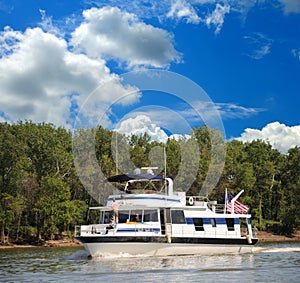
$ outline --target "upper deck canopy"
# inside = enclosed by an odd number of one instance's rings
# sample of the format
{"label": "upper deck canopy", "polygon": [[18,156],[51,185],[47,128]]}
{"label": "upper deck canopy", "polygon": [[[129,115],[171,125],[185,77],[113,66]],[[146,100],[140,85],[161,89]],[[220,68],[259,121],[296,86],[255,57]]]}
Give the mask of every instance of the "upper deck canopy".
{"label": "upper deck canopy", "polygon": [[167,180],[164,178],[156,175],[148,174],[120,174],[122,175],[118,175],[110,177],[107,180],[110,182],[127,182],[131,180],[147,180],[162,181]]}

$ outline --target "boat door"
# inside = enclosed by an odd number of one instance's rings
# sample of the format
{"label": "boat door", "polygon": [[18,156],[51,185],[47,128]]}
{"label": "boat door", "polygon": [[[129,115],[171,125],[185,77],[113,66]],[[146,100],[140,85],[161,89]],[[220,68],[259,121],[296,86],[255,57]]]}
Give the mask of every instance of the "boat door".
{"label": "boat door", "polygon": [[167,233],[165,232],[170,233],[171,231],[171,213],[170,208],[166,208],[164,209],[160,209],[160,214],[161,230],[161,234],[164,235]]}

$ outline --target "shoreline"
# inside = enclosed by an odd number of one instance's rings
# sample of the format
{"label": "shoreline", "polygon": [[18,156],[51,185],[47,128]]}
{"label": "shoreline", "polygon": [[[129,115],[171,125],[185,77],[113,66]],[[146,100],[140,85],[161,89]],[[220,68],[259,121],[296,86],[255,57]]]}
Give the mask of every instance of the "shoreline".
{"label": "shoreline", "polygon": [[50,240],[46,241],[42,244],[18,244],[10,243],[6,245],[0,245],[0,250],[2,249],[21,248],[38,248],[57,247],[83,247],[83,246],[79,241],[71,239],[66,239],[64,240]]}
{"label": "shoreline", "polygon": [[267,242],[300,242],[300,230],[298,231],[296,231],[292,236],[276,235],[268,232],[262,231],[260,231],[256,234],[258,234],[258,239],[259,239],[258,243]]}
{"label": "shoreline", "polygon": [[[83,245],[78,241],[74,239],[66,239],[64,240],[50,240],[46,241],[42,244],[15,244],[11,243],[6,245],[0,245],[0,250],[2,249],[19,248],[35,248],[56,247],[83,247]],[[297,231],[293,236],[289,237],[281,235],[275,235],[271,233],[263,231],[259,231],[258,234],[258,239],[259,239],[258,243],[284,242],[300,242],[300,231]]]}

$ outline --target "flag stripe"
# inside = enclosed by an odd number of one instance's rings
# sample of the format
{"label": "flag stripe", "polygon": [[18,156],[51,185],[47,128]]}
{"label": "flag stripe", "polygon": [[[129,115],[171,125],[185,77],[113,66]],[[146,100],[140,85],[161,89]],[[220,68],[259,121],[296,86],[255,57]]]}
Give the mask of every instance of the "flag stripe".
{"label": "flag stripe", "polygon": [[[249,208],[247,205],[245,205],[239,201],[237,199],[234,204],[234,213],[239,214],[246,214],[248,212]],[[226,211],[230,213],[231,213],[231,207],[232,209],[231,201],[233,198],[233,196],[228,192],[227,193]]]}

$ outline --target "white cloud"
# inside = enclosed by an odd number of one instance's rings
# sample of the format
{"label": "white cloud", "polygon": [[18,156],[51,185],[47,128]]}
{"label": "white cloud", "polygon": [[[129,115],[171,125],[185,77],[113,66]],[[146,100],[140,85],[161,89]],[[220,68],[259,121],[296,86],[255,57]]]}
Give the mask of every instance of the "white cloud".
{"label": "white cloud", "polygon": [[[206,102],[198,103],[194,102],[192,107],[187,107],[189,105],[177,103],[176,106],[171,109],[154,105],[138,108],[127,114],[122,119],[127,122],[121,126],[124,128],[123,133],[131,133],[138,129],[139,133],[146,132],[146,129],[151,128],[151,126],[148,127],[149,122],[162,130],[171,138],[173,137],[177,139],[177,136],[181,137],[187,137],[192,131],[193,127],[207,124],[212,127],[215,127],[218,117],[216,117],[217,113],[221,116],[221,119],[237,119],[250,117],[264,110],[255,108],[247,108],[231,103],[210,103]],[[139,126],[136,125],[136,117],[146,117],[148,118],[142,119],[138,118]],[[163,134],[161,141],[165,141],[165,135]],[[159,140],[159,138],[154,138],[154,140]],[[140,126],[142,122],[144,126]],[[148,132],[156,132],[152,130]],[[144,129],[141,132],[140,129]]]}
{"label": "white cloud", "polygon": [[296,49],[292,49],[292,51],[291,51],[294,57],[298,59],[300,62],[300,51]]}
{"label": "white cloud", "polygon": [[[234,119],[247,118],[257,114],[258,113],[264,111],[264,109],[258,108],[248,107],[244,107],[237,104],[231,103],[223,103],[201,102],[194,102],[193,107],[195,109],[188,109],[180,111],[181,115],[187,118],[187,120],[199,123],[199,113],[201,113],[201,118],[205,119],[205,123],[213,124],[216,119],[216,114],[220,115],[222,119],[226,120],[230,119]],[[195,110],[198,112],[196,114]]]}
{"label": "white cloud", "polygon": [[[13,30],[7,27],[0,34],[0,49],[1,53],[0,62],[0,83],[1,87],[0,92],[0,110],[6,118],[12,121],[16,121],[20,119],[27,119],[37,122],[51,122],[57,125],[66,126],[70,120],[70,113],[72,105],[81,106],[91,91],[95,89],[101,82],[112,81],[113,86],[112,90],[118,90],[115,92],[98,92],[94,99],[102,103],[102,107],[97,115],[101,115],[101,109],[106,109],[108,104],[115,99],[119,95],[129,90],[122,86],[117,76],[110,73],[105,61],[100,59],[96,60],[88,58],[85,54],[74,54],[68,50],[68,44],[65,39],[56,36],[45,32],[40,28],[27,29],[24,33]],[[91,114],[95,109],[91,108],[89,113]]]}
{"label": "white cloud", "polygon": [[214,26],[216,34],[220,32],[224,23],[225,15],[230,12],[240,16],[241,20],[245,23],[249,11],[256,7],[270,7],[283,9],[286,14],[300,12],[300,4],[299,0],[278,0],[274,1],[258,0],[175,0],[142,0],[132,0],[128,1],[124,0],[108,0],[104,2],[97,0],[85,0],[101,7],[108,5],[118,7],[122,10],[135,14],[139,17],[144,19],[156,17],[162,24],[166,18],[168,18],[195,24],[205,24],[209,27]]}
{"label": "white cloud", "polygon": [[258,60],[262,59],[263,58],[268,54],[271,52],[271,47],[273,43],[273,40],[266,36],[260,33],[252,33],[251,35],[245,36],[244,37],[248,46],[248,52],[246,55],[253,59]]}
{"label": "white cloud", "polygon": [[145,115],[138,115],[133,118],[129,118],[120,122],[119,126],[117,127],[117,131],[124,134],[129,135],[141,135],[145,133],[146,133],[150,136],[152,141],[166,142],[168,138],[167,134],[147,116]]}
{"label": "white cloud", "polygon": [[[147,114],[142,114],[132,113],[130,118],[126,118],[122,121],[120,123],[117,128],[118,132],[129,136],[132,135],[141,135],[146,133],[150,136],[152,141],[156,141],[166,143],[168,138],[178,140],[183,139],[189,139],[191,136],[188,134],[172,134],[168,137],[167,133],[159,125],[154,120],[147,115],[150,114],[154,114],[147,112]],[[156,121],[161,122],[159,119]],[[166,113],[161,113],[162,115]]]}
{"label": "white cloud", "polygon": [[194,8],[193,8],[191,4],[184,0],[175,0],[171,5],[169,12],[167,13],[167,17],[172,18],[182,19],[186,19],[186,22],[189,23],[198,24],[200,21],[201,20]]}
{"label": "white cloud", "polygon": [[141,65],[156,67],[166,67],[172,61],[176,61],[180,59],[180,55],[174,48],[172,44],[173,36],[165,30],[148,25],[140,21],[137,16],[131,13],[123,12],[118,8],[114,7],[105,7],[100,9],[94,8],[83,11],[84,21],[73,33],[71,43],[79,51],[83,51],[94,58],[105,56],[111,58],[123,61],[130,67]]}
{"label": "white cloud", "polygon": [[283,6],[284,12],[285,14],[296,13],[300,13],[300,1],[298,0],[278,0]]}
{"label": "white cloud", "polygon": [[237,104],[231,103],[216,103],[217,110],[218,110],[223,119],[229,119],[246,118],[255,115],[260,112],[265,111],[265,109],[261,108],[247,107],[241,106]]}
{"label": "white cloud", "polygon": [[[221,1],[209,0],[202,0],[194,1],[192,4],[191,1],[183,0],[176,0],[171,2],[170,11],[167,13],[167,17],[181,20],[185,20],[187,23],[191,23],[195,24],[204,23],[208,27],[215,26],[215,34],[219,33],[224,23],[225,15],[230,12],[230,5]],[[197,12],[196,7],[200,7],[204,5],[211,5],[215,3],[215,7],[212,12],[208,13],[206,12],[210,9],[205,8],[204,16],[200,17]]]}
{"label": "white cloud", "polygon": [[300,146],[300,126],[294,126],[290,127],[285,125],[278,122],[274,122],[265,126],[262,130],[247,128],[237,140],[245,142],[250,142],[257,139],[262,141],[269,142],[272,146],[278,150],[283,153],[287,153],[288,149],[292,148],[296,146]]}
{"label": "white cloud", "polygon": [[153,106],[144,107],[140,109],[137,109],[126,116],[129,117],[133,117],[141,115],[145,115],[150,118],[153,123],[157,125],[161,128],[168,132],[168,135],[183,134],[190,133],[194,124],[199,122],[199,116],[197,121],[194,114],[193,116],[190,111],[186,111],[178,108],[172,107],[172,109],[167,108],[163,107],[158,107],[151,105]]}
{"label": "white cloud", "polygon": [[207,4],[214,3],[218,2],[218,0],[195,0],[195,3],[200,4]]}
{"label": "white cloud", "polygon": [[[52,19],[41,9],[42,22],[35,28],[28,28],[24,32],[16,31],[9,27],[5,27],[0,33],[0,119],[13,122],[26,119],[36,122],[50,122],[60,126],[72,127],[75,112],[80,110],[80,122],[92,125],[101,121],[106,128],[111,126],[109,106],[114,103],[127,104],[136,102],[140,96],[138,89],[129,85],[125,86],[118,75],[111,73],[103,56],[114,57],[118,63],[125,61],[130,66],[141,64],[158,67],[167,66],[171,61],[179,59],[180,55],[174,48],[172,44],[173,37],[166,31],[141,22],[135,15],[123,12],[116,8],[107,7],[102,9],[91,9],[83,12],[85,18],[75,31],[71,38],[73,46],[69,42],[64,30],[58,28],[52,23]],[[81,40],[85,40],[84,44]]]}
{"label": "white cloud", "polygon": [[212,25],[214,25],[216,27],[215,34],[218,34],[220,31],[224,23],[224,19],[226,14],[230,12],[230,6],[227,4],[222,5],[218,3],[217,2],[215,10],[209,15],[206,17],[205,21],[207,26],[209,27]]}
{"label": "white cloud", "polygon": [[53,25],[52,21],[52,17],[48,17],[45,10],[40,9],[40,10],[42,21],[40,24],[43,30],[60,37],[64,36],[64,34],[57,26]]}

